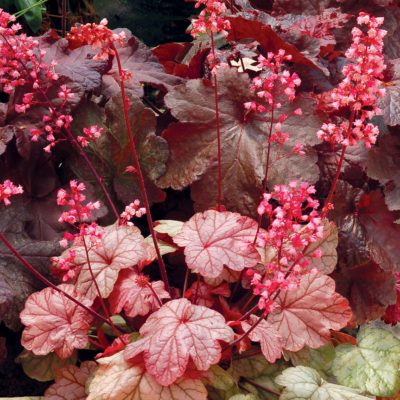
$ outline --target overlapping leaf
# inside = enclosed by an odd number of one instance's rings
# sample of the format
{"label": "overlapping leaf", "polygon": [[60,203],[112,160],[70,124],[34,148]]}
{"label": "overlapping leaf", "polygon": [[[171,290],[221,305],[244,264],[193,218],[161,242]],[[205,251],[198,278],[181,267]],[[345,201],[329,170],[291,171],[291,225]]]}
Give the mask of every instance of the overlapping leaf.
{"label": "overlapping leaf", "polygon": [[95,362],[91,361],[85,361],[78,367],[73,365],[61,368],[62,369],[57,370],[55,378],[55,383],[48,388],[45,393],[44,399],[53,400],[68,400],[72,399],[77,400],[86,400],[87,394],[85,390],[85,386],[88,380],[96,370],[97,366]]}
{"label": "overlapping leaf", "polygon": [[[273,363],[280,358],[283,346],[284,340],[273,325],[265,320],[259,323],[255,329],[251,331],[249,335],[248,334],[249,339],[255,342],[260,342],[262,352],[268,362]],[[243,329],[247,332],[258,320],[258,319],[255,315],[251,315],[249,319],[251,323],[245,322],[241,323]]]}
{"label": "overlapping leaf", "polygon": [[81,269],[76,280],[76,285],[77,291],[92,301],[98,296],[97,288],[94,279],[96,280],[101,296],[107,298],[112,291],[118,277],[119,271],[136,265],[141,261],[147,259],[147,253],[144,241],[139,229],[133,226],[121,226],[115,224],[104,228],[105,233],[101,240],[102,245],[98,247],[88,246],[88,253],[83,244],[72,247],[76,254],[74,262]]}
{"label": "overlapping leaf", "polygon": [[236,271],[240,271],[246,268],[250,268],[256,265],[260,257],[253,243],[257,230],[257,223],[248,217],[244,217],[236,213],[209,210],[202,213],[197,213],[187,222],[183,226],[180,232],[173,237],[174,242],[185,249],[184,251],[186,262],[189,268],[198,273],[206,277],[215,278],[221,275],[224,266]]}
{"label": "overlapping leaf", "polygon": [[[51,288],[46,288],[41,291],[33,294],[27,299],[24,310],[20,314],[21,321],[25,326],[21,341],[23,346],[37,355],[46,355],[53,351],[61,358],[67,358],[71,356],[76,348],[80,349],[85,347],[88,340],[87,335],[92,319],[91,315],[85,310],[59,292]],[[63,284],[59,287],[82,303],[86,305],[91,303],[82,296],[77,294],[73,285]]]}
{"label": "overlapping leaf", "polygon": [[339,383],[348,386],[359,389],[374,395],[385,396],[391,396],[397,393],[400,388],[400,376],[398,372],[400,364],[400,340],[394,337],[393,334],[386,330],[368,326],[362,326],[357,336],[357,345],[353,346],[349,344],[340,345],[336,349],[337,356],[333,363],[332,370]]}
{"label": "overlapping leaf", "polygon": [[355,321],[360,324],[379,318],[383,315],[388,305],[395,303],[396,299],[395,280],[392,273],[383,271],[380,267],[373,262],[366,262],[366,263],[354,266],[348,266],[344,265],[336,272],[333,275],[337,285],[337,291],[348,299],[350,303]]}
{"label": "overlapping leaf", "polygon": [[207,400],[207,392],[202,382],[198,379],[180,378],[174,383],[168,386],[161,386],[151,374],[147,372],[141,363],[132,364],[125,361],[121,352],[110,357],[99,359],[98,362],[100,365],[89,385],[88,390],[88,400],[191,400]]}
{"label": "overlapping leaf", "polygon": [[142,277],[134,271],[129,269],[121,271],[114,288],[109,298],[111,312],[114,314],[120,313],[124,308],[125,314],[129,317],[134,317],[141,314],[143,316],[159,308],[160,306],[154,294],[155,293],[160,300],[170,298],[169,294],[165,291],[163,281],[148,282],[148,285],[143,283],[143,278],[146,279],[146,277]]}
{"label": "overlapping leaf", "polygon": [[347,387],[334,384],[327,382],[321,377],[317,371],[311,368],[301,366],[294,368],[289,368],[283,371],[283,373],[276,378],[276,382],[280,385],[285,387],[280,397],[280,400],[296,400],[300,399],[309,400],[368,400],[370,397],[363,396],[360,391]]}
{"label": "overlapping leaf", "polygon": [[[172,90],[164,99],[172,114],[181,122],[170,124],[163,134],[169,145],[170,153],[166,173],[158,181],[159,187],[171,187],[179,190],[192,184],[192,197],[198,210],[202,210],[215,206],[217,199],[217,139],[215,107],[211,100],[214,96],[214,89],[208,81],[192,80]],[[261,122],[254,116],[245,116],[244,102],[251,100],[252,96],[249,90],[249,79],[246,73],[239,73],[237,69],[224,67],[217,71],[221,133],[222,167],[223,183],[222,187],[223,203],[229,210],[238,211],[246,215],[254,215],[258,203],[265,171],[267,123]],[[314,149],[308,149],[305,156],[294,155],[287,157],[292,148],[288,145],[281,149],[280,159],[271,164],[270,183],[282,183],[295,177],[315,182],[318,177],[318,172],[315,163],[317,159]],[[320,117],[311,111],[313,100],[304,98],[302,103],[307,111],[306,117],[292,117],[287,128],[295,127],[292,140],[296,143],[315,143],[315,127],[321,124]],[[304,167],[299,169],[299,162]]]}
{"label": "overlapping leaf", "polygon": [[[128,29],[123,29],[127,37],[125,46],[119,50],[119,54],[121,61],[122,67],[132,73],[132,79],[125,83],[129,94],[139,97],[143,96],[143,83],[148,83],[168,91],[178,84],[183,82],[184,79],[167,73],[156,57],[147,46],[134,37]],[[115,58],[113,64],[109,72],[103,76],[103,92],[106,96],[111,97],[120,93],[118,67]],[[122,29],[117,29],[116,32],[122,31]]]}
{"label": "overlapping leaf", "polygon": [[220,340],[227,342],[231,341],[233,337],[233,331],[226,323],[224,317],[217,312],[206,307],[193,305],[187,299],[177,299],[167,303],[148,318],[139,331],[144,338],[128,345],[125,351],[125,359],[129,360],[139,354],[143,353],[146,370],[153,375],[160,385],[170,385],[184,375],[190,358],[198,369],[204,371],[221,359],[221,349]]}
{"label": "overlapping leaf", "polygon": [[301,349],[306,345],[312,348],[319,347],[328,342],[330,335],[330,329],[338,330],[344,327],[350,319],[352,314],[347,300],[335,292],[335,284],[332,278],[320,274],[316,272],[311,272],[301,278],[299,288],[281,292],[277,298],[278,309],[270,314],[268,321],[277,329],[281,336],[285,339],[284,348],[291,351],[297,351]]}

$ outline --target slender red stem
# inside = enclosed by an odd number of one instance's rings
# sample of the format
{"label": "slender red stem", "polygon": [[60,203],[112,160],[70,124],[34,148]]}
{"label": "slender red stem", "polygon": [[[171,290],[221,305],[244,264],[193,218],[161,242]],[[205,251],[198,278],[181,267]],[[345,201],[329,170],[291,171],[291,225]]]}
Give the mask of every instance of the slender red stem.
{"label": "slender red stem", "polygon": [[104,183],[104,179],[99,175],[96,169],[90,159],[84,151],[70,130],[71,129],[65,129],[68,139],[75,147],[78,151],[81,156],[84,160],[100,186],[115,217],[118,221],[120,217],[116,207]]}
{"label": "slender red stem", "polygon": [[[274,116],[274,103],[272,104],[270,125],[267,140],[267,156],[265,168],[265,175],[263,183],[262,192],[263,193],[265,193],[267,188],[268,180],[269,167],[270,163],[271,143],[271,138],[273,126]],[[261,227],[261,223],[262,221],[263,215],[259,215],[258,218],[258,224],[256,233],[253,242],[253,244],[255,244]]]}
{"label": "slender red stem", "polygon": [[146,285],[148,287],[157,301],[160,307],[164,306],[163,305],[162,301],[161,300],[157,294],[154,289],[148,281]]}
{"label": "slender red stem", "polygon": [[259,318],[251,327],[251,328],[238,338],[229,344],[231,347],[235,345],[241,341],[249,335],[264,319],[265,318],[265,314],[263,313]]}
{"label": "slender red stem", "polygon": [[135,166],[141,193],[146,211],[146,217],[156,253],[161,276],[166,290],[171,294],[166,268],[158,245],[156,234],[153,227],[153,222],[150,210],[150,206],[147,194],[143,175],[137,153],[135,140],[129,118],[128,100],[126,95],[123,76],[123,71],[119,54],[115,46],[112,44],[112,49],[114,50],[118,68],[124,115],[125,123],[129,139],[131,152]]}
{"label": "slender red stem", "polygon": [[[218,173],[217,180],[217,208],[220,212],[222,204],[222,191],[223,193],[222,184],[222,168],[221,145],[221,138],[220,123],[219,108],[218,85],[216,70],[213,72],[214,88],[215,108],[216,114],[217,142],[217,146],[218,170],[217,175]],[[211,31],[211,49],[213,57],[213,63],[215,64],[216,60],[214,34]]]}
{"label": "slender red stem", "polygon": [[190,271],[188,267],[186,267],[186,271],[184,281],[183,289],[182,293],[182,297],[184,297],[184,295],[187,289],[188,281],[190,273]]}
{"label": "slender red stem", "polygon": [[0,233],[0,239],[10,251],[24,266],[28,270],[45,285],[53,289],[62,294],[67,298],[76,304],[84,309],[92,315],[105,323],[109,323],[109,321],[101,315],[91,308],[86,306],[75,298],[70,295],[58,287],[50,281],[38,271],[12,246],[2,233]]}
{"label": "slender red stem", "polygon": [[[340,157],[335,175],[333,179],[331,187],[328,195],[325,202],[321,215],[322,218],[325,218],[330,210],[331,204],[337,184],[342,168],[347,147],[346,145],[343,145]],[[352,128],[356,112],[352,111],[349,121],[349,125],[346,137],[348,139],[351,133]]]}

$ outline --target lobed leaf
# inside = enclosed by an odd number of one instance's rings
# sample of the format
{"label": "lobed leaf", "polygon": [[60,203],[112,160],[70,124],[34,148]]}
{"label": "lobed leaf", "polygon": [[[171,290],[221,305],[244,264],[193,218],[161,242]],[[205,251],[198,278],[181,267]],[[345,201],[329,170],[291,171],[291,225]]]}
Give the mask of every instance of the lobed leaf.
{"label": "lobed leaf", "polygon": [[143,338],[127,346],[124,356],[126,360],[130,360],[139,354],[143,353],[146,370],[155,377],[158,383],[165,386],[170,385],[183,376],[191,359],[199,371],[207,371],[211,365],[218,363],[221,357],[220,339],[226,342],[233,340],[233,331],[226,323],[224,317],[217,312],[206,307],[193,305],[187,299],[177,299],[169,302],[152,314],[141,327],[140,332]]}
{"label": "lobed leaf", "polygon": [[183,226],[180,232],[173,237],[173,241],[179,246],[184,247],[185,258],[188,268],[208,278],[217,278],[223,271],[223,267],[225,266],[234,271],[240,271],[246,268],[250,268],[256,265],[260,258],[259,254],[252,243],[253,243],[257,230],[257,222],[247,217],[242,216],[236,213],[209,210],[202,213],[197,213],[187,222]]}
{"label": "lobed leaf", "polygon": [[277,309],[271,313],[268,319],[272,326],[276,328],[285,341],[283,346],[285,350],[296,351],[301,350],[304,346],[308,346],[312,348],[317,348],[328,342],[330,335],[330,329],[338,330],[346,326],[352,315],[348,302],[345,298],[335,292],[335,284],[332,278],[322,275],[317,272],[311,272],[301,278],[297,289],[282,291],[276,299],[278,305]]}
{"label": "lobed leaf", "polygon": [[357,345],[344,344],[340,345],[336,348],[336,357],[332,366],[332,370],[339,383],[376,395],[383,396],[391,396],[397,393],[400,388],[400,376],[398,372],[400,364],[400,340],[393,336],[393,334],[386,330],[372,327],[367,325],[361,327],[357,337]]}
{"label": "lobed leaf", "polygon": [[[51,288],[46,288],[41,291],[34,293],[27,299],[24,310],[20,314],[21,321],[25,326],[21,340],[22,345],[28,350],[30,350],[36,355],[45,355],[54,351],[60,358],[69,358],[73,353],[75,349],[80,349],[85,348],[88,340],[87,333],[90,327],[92,320],[92,316],[85,310],[59,292]],[[90,305],[90,301],[77,293],[73,285],[67,284],[61,284],[60,288],[87,306]]]}

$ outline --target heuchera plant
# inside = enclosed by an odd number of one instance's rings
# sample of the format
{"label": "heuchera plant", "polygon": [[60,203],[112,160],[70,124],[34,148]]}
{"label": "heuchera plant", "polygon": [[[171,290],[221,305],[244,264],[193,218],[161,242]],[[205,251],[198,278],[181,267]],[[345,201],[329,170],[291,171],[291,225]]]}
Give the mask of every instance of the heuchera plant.
{"label": "heuchera plant", "polygon": [[397,328],[400,317],[400,264],[399,187],[400,143],[397,130],[399,100],[398,49],[386,35],[393,14],[399,16],[399,7],[383,1],[365,2],[362,7],[347,1],[323,1],[320,10],[313,2],[277,0],[262,10],[247,1],[200,0],[194,5],[201,11],[191,24],[192,44],[164,44],[150,50],[125,29],[109,30],[106,21],[73,27],[65,39],[51,32],[37,38],[25,35],[13,16],[0,9],[0,88],[7,101],[0,104],[0,317],[9,329],[22,330],[21,343],[25,349],[18,359],[28,376],[41,381],[54,381],[45,392],[44,399],[135,400],[379,399],[400,396],[400,335]]}

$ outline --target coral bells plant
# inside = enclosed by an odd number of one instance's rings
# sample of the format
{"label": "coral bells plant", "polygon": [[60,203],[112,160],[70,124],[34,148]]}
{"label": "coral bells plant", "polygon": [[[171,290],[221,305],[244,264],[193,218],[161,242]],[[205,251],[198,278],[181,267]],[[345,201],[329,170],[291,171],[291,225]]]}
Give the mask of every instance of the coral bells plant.
{"label": "coral bells plant", "polygon": [[[110,30],[107,21],[74,26],[64,39],[51,32],[36,38],[25,35],[13,16],[0,9],[0,89],[6,102],[0,104],[0,220],[0,316],[6,332],[20,332],[23,351],[16,360],[30,378],[48,383],[44,399],[135,400],[387,399],[398,398],[400,391],[399,280],[400,266],[399,187],[400,140],[396,131],[399,81],[397,74],[400,52],[386,35],[391,20],[386,2],[368,1],[363,9],[344,0],[323,11],[309,3],[276,0],[262,10],[246,1],[197,1],[193,7],[199,11],[189,30],[195,40],[189,45],[167,43],[150,50],[126,29]],[[399,6],[392,4],[389,11],[400,16]]]}

